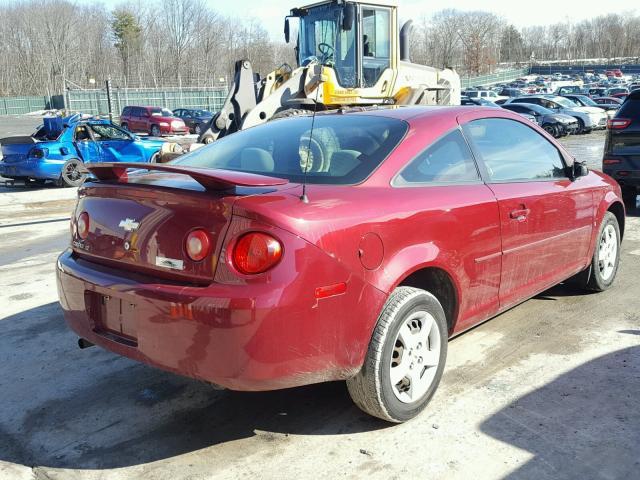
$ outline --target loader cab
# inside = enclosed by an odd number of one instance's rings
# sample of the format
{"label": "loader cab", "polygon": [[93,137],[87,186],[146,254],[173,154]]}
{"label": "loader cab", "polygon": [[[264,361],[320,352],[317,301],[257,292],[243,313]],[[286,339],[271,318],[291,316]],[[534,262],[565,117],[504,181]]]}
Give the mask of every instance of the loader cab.
{"label": "loader cab", "polygon": [[[331,1],[292,10],[290,16],[299,18],[298,36],[296,49],[298,65],[303,66],[315,59],[335,72],[337,86],[344,89],[363,88],[367,89],[379,86],[377,94],[385,95],[392,82],[397,63],[397,30],[396,7],[374,1],[370,3],[363,3]],[[285,38],[289,35],[288,16],[285,22]]]}

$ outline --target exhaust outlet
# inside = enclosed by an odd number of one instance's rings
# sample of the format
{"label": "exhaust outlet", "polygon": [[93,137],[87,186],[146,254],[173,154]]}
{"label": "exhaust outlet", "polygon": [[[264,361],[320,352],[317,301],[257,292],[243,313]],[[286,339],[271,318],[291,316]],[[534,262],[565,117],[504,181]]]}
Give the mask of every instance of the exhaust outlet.
{"label": "exhaust outlet", "polygon": [[80,349],[83,349],[88,348],[94,346],[94,344],[83,338],[79,338],[78,341],[78,345]]}

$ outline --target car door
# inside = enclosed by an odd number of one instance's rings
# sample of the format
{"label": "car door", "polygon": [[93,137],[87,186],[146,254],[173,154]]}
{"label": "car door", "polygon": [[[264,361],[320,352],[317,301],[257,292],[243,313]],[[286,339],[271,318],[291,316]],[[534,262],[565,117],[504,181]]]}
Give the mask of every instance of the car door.
{"label": "car door", "polygon": [[101,160],[107,162],[140,162],[145,160],[139,146],[134,141],[133,137],[127,132],[111,124],[101,123],[90,125],[91,132],[101,150]]}
{"label": "car door", "polygon": [[584,176],[573,181],[568,176],[564,157],[555,145],[541,133],[522,122],[508,118],[483,118],[467,122],[463,128],[477,158],[483,178],[496,197],[500,212],[502,244],[502,267],[500,287],[500,306],[504,309],[532,296],[561,281],[585,267],[584,260],[587,256],[591,236],[593,217],[592,193]]}
{"label": "car door", "polygon": [[392,184],[396,190],[394,194],[399,210],[404,205],[410,205],[415,212],[411,221],[414,226],[403,234],[407,244],[422,245],[427,242],[446,252],[448,267],[455,269],[461,293],[460,315],[456,329],[463,330],[495,314],[499,307],[499,287],[501,267],[500,225],[498,204],[492,192],[482,181],[472,154],[460,130],[456,128],[435,141],[406,165],[393,179]]}
{"label": "car door", "polygon": [[79,124],[74,128],[73,143],[79,154],[81,160],[86,163],[100,161],[102,158],[102,152],[100,146],[91,134],[86,124]]}

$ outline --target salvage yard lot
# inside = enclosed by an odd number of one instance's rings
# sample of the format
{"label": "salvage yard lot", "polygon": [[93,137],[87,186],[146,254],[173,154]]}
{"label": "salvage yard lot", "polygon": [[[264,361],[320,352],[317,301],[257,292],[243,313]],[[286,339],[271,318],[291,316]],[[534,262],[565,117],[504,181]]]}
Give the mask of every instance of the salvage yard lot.
{"label": "salvage yard lot", "polygon": [[[0,390],[3,394],[0,415],[0,478],[94,479],[141,478],[150,479],[199,478],[314,478],[321,474],[328,478],[543,478],[633,478],[637,477],[640,416],[636,401],[640,393],[640,299],[637,294],[640,271],[640,211],[629,211],[618,280],[612,289],[597,295],[580,294],[564,286],[556,287],[451,341],[443,383],[425,413],[403,425],[391,425],[369,417],[353,405],[342,382],[266,393],[239,393],[214,390],[206,384],[162,372],[96,348],[79,350],[74,335],[65,327],[57,301],[54,272],[56,255],[68,245],[68,217],[76,191],[72,189],[0,188]],[[601,158],[604,134],[595,133],[562,140],[573,153],[596,168]],[[0,138],[8,133],[0,123]]]}

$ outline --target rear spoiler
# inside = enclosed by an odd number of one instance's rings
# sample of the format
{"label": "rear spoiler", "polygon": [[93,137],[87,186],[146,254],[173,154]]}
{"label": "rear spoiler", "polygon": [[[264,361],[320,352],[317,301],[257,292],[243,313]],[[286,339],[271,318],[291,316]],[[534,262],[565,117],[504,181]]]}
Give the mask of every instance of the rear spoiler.
{"label": "rear spoiler", "polygon": [[289,183],[288,180],[264,175],[220,169],[214,169],[186,166],[151,163],[136,163],[118,162],[116,163],[96,163],[84,164],[84,168],[98,179],[104,181],[126,182],[128,178],[127,169],[134,169],[174,173],[189,176],[208,190],[225,190],[237,186],[255,187],[283,185]]}

